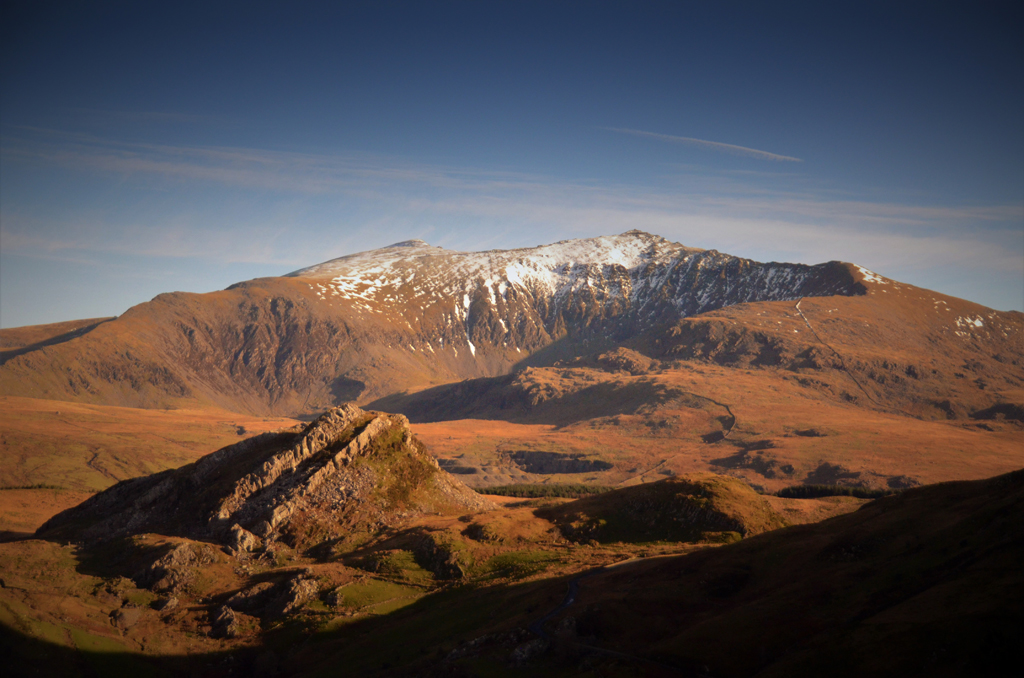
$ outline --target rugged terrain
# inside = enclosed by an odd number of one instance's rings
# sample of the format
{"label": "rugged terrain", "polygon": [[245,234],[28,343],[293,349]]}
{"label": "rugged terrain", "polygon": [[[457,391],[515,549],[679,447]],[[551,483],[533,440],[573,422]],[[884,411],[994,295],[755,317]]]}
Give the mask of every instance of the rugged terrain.
{"label": "rugged terrain", "polygon": [[266,541],[284,540],[294,549],[359,532],[376,531],[416,514],[486,509],[489,503],[444,472],[413,436],[404,416],[367,412],[350,405],[329,411],[309,424],[257,436],[224,448],[193,463],[154,475],[126,480],[47,521],[36,534],[46,538],[101,542],[149,532],[217,542],[246,551]]}
{"label": "rugged terrain", "polygon": [[[853,510],[864,501],[850,498],[801,500],[761,497],[740,481],[718,476],[695,476],[614,491],[589,499],[521,501],[479,495],[439,468],[411,432],[404,417],[345,407],[329,411],[310,423],[254,436],[179,468],[121,482],[48,519],[31,538],[20,536],[0,544],[0,617],[5,655],[13,668],[66,674],[161,671],[223,676],[225,660],[242,674],[285,675],[312,667],[292,665],[296,638],[348,629],[431,597],[442,601],[477,590],[486,597],[516,596],[514,582],[536,581],[637,555],[680,553],[729,542],[789,524]],[[502,607],[469,596],[476,613],[445,621],[411,645],[383,654],[375,651],[357,663],[421,660],[420,648],[453,640],[443,636],[483,613],[494,617]],[[529,649],[530,631],[509,629],[509,641]],[[519,603],[514,614],[532,613],[535,607]],[[51,489],[5,491],[42,495]],[[527,599],[542,600],[534,590]]]}
{"label": "rugged terrain", "polygon": [[[119,318],[0,331],[5,351],[0,371],[0,391],[42,403],[55,399],[109,406],[231,411],[253,418],[275,413],[304,418],[345,402],[406,414],[441,462],[474,488],[511,482],[586,482],[622,486],[679,473],[724,472],[771,491],[788,484],[841,482],[883,488],[994,475],[1020,467],[1024,423],[1024,313],[1005,313],[891,280],[855,265],[836,262],[814,266],[763,264],[711,251],[696,250],[635,230],[625,234],[519,250],[461,254],[413,241],[326,262],[279,278],[258,279],[205,295],[170,293],[131,309]],[[147,470],[186,462],[180,455]],[[114,469],[102,487],[127,476]],[[20,483],[34,482],[32,472],[18,471]]]}
{"label": "rugged terrain", "polygon": [[[50,521],[35,538],[0,544],[2,647],[9,670],[57,675],[360,675],[721,675],[979,675],[997,675],[1011,663],[1024,620],[1020,581],[1022,472],[981,481],[938,484],[871,501],[842,497],[787,499],[759,496],[737,479],[705,475],[670,479],[579,499],[508,500],[502,497],[451,513],[395,512],[385,528],[362,532],[340,511],[332,517],[344,538],[298,539],[286,529],[263,540],[182,520],[213,541],[144,531],[164,520],[143,510],[137,529],[102,508],[109,502],[145,504],[154,482],[186,483],[203,461],[188,471],[121,485]],[[265,435],[238,449],[267,448]],[[349,483],[349,477],[331,473],[325,484]],[[231,483],[219,485],[222,499],[234,496]],[[391,475],[380,477],[377,489],[388,493]],[[403,454],[418,462],[418,450],[405,445]],[[204,460],[231,466],[219,452]],[[389,454],[371,443],[365,455]],[[310,482],[300,463],[291,474]]]}
{"label": "rugged terrain", "polygon": [[853,264],[763,264],[634,232],[522,250],[462,253],[410,241],[208,294],[166,293],[119,316],[0,331],[0,647],[16,671],[71,675],[764,675],[993,673],[1024,626],[1019,580],[1021,473],[1024,460],[1024,313],[1001,312],[885,278]]}
{"label": "rugged terrain", "polygon": [[207,295],[170,293],[133,308],[115,320],[51,329],[52,336],[7,353],[0,371],[0,394],[146,407],[200,403],[253,414],[303,415],[349,400],[364,402],[389,394],[472,377],[501,375],[528,358],[542,362],[578,355],[631,338],[651,328],[736,303],[865,293],[865,274],[852,265],[835,262],[819,265],[763,264],[711,251],[697,251],[639,231],[618,236],[566,242],[532,249],[475,253],[452,252],[412,241],[302,269],[287,277],[258,279]]}
{"label": "rugged terrain", "polygon": [[[902,286],[857,297],[833,297],[737,305],[679,321],[666,331],[642,335],[618,348],[494,378],[477,379],[378,400],[373,406],[406,413],[443,462],[457,467],[474,487],[511,482],[569,481],[552,467],[517,462],[512,453],[583,455],[591,465],[578,467],[575,479],[614,485],[650,480],[662,474],[708,471],[737,475],[758,486],[775,490],[786,484],[838,482],[883,487],[992,476],[1024,466],[1024,425],[1020,415],[1022,350],[1015,330],[961,329],[945,320],[953,313],[923,290]],[[596,463],[612,465],[598,473]]]}

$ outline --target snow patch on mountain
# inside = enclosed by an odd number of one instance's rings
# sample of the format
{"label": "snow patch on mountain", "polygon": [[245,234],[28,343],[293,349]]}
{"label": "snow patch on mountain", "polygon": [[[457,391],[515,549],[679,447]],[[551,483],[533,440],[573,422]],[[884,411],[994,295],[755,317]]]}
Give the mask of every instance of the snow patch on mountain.
{"label": "snow patch on mountain", "polygon": [[[839,262],[816,266],[772,262],[764,264],[710,250],[691,248],[636,230],[619,235],[566,241],[533,248],[471,252],[452,251],[413,240],[324,262],[289,274],[306,280],[325,303],[344,298],[353,307],[398,319],[423,318],[429,312],[449,333],[449,340],[467,347],[474,358],[483,346],[501,346],[518,351],[522,341],[539,341],[536,331],[551,338],[576,328],[648,326],[738,303],[774,300],[794,300],[806,295],[849,294],[854,280]],[[861,267],[856,267],[867,282],[889,284],[883,278]]]}
{"label": "snow patch on mountain", "polygon": [[[432,297],[461,295],[466,309],[474,289],[485,289],[493,306],[512,287],[534,294],[557,298],[601,282],[613,273],[626,274],[626,278],[653,264],[665,264],[682,254],[701,252],[639,231],[632,231],[621,235],[563,241],[550,245],[532,248],[478,252],[449,251],[417,240],[407,241],[376,250],[349,255],[290,273],[292,277],[324,279],[342,296],[352,299],[375,300],[383,290],[394,290],[410,284],[419,275],[416,287],[403,293],[406,297],[425,296]],[[615,288],[617,294],[628,293],[628,289]]]}
{"label": "snow patch on mountain", "polygon": [[884,285],[889,283],[887,280],[881,276],[861,266],[855,266],[863,276],[863,281],[873,283]]}

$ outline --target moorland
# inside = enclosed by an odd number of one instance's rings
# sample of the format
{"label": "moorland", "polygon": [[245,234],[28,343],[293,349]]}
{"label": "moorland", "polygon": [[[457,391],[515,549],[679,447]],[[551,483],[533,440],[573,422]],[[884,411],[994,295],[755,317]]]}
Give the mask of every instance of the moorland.
{"label": "moorland", "polygon": [[510,252],[456,253],[413,241],[204,295],[166,294],[114,317],[0,331],[0,639],[10,667],[26,675],[817,675],[999,674],[1024,627],[1019,568],[1024,532],[1020,523],[1024,433],[1024,313],[998,311],[883,277],[853,264],[762,264],[634,233]]}

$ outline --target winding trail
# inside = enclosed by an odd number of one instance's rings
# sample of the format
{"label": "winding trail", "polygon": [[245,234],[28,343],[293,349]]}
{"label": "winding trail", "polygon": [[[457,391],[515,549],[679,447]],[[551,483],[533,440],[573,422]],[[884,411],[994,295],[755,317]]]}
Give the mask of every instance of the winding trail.
{"label": "winding trail", "polygon": [[870,401],[877,406],[882,407],[847,367],[843,356],[833,347],[822,339],[803,312],[800,307],[803,297],[795,303],[795,308],[807,327],[818,341],[820,343],[831,351],[839,359],[842,369],[859,388]]}
{"label": "winding trail", "polygon": [[88,467],[98,472],[107,478],[113,480],[115,484],[121,480],[107,470],[99,466],[96,462],[101,453],[102,452],[95,452],[92,457],[85,463]]}

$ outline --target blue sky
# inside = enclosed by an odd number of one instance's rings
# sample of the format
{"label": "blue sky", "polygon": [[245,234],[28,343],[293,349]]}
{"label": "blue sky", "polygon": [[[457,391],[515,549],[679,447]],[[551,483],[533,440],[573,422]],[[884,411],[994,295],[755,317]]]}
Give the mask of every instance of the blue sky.
{"label": "blue sky", "polygon": [[529,246],[638,228],[684,243],[767,261],[851,260],[890,277],[1004,309],[1024,309],[1024,22],[1018,3],[690,3],[517,2],[372,2],[275,6],[256,3],[5,3],[0,27],[0,321],[2,327],[117,314],[166,290],[207,291],[409,238],[463,250]]}

